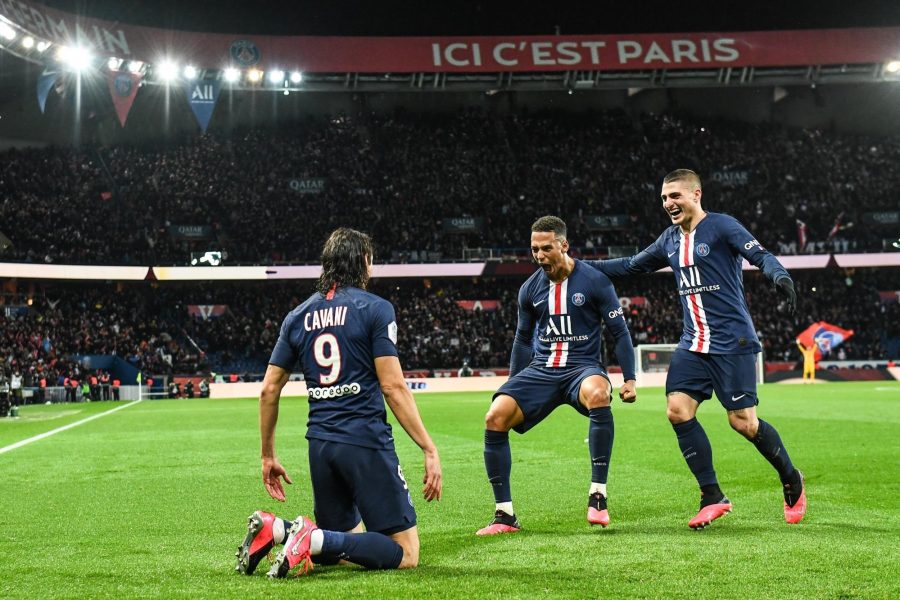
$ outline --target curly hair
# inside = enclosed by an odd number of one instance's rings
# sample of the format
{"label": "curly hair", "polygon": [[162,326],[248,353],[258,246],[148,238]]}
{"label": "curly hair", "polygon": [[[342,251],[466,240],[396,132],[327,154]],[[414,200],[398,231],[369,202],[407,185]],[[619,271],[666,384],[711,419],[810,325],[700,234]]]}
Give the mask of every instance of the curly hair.
{"label": "curly hair", "polygon": [[322,272],[316,284],[316,290],[325,295],[334,287],[357,287],[365,290],[369,280],[369,270],[368,266],[373,256],[373,246],[370,236],[362,232],[348,228],[338,228],[332,233],[324,244],[321,256]]}

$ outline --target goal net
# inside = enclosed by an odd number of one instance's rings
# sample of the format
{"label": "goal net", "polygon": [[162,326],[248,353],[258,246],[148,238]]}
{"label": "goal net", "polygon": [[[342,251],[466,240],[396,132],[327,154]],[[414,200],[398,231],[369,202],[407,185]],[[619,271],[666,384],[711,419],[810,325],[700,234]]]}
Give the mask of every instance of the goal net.
{"label": "goal net", "polygon": [[[635,347],[636,357],[636,385],[641,386],[664,386],[670,362],[677,348],[677,344],[642,344]],[[764,368],[763,352],[756,355],[757,361],[756,368],[757,384],[763,384]]]}

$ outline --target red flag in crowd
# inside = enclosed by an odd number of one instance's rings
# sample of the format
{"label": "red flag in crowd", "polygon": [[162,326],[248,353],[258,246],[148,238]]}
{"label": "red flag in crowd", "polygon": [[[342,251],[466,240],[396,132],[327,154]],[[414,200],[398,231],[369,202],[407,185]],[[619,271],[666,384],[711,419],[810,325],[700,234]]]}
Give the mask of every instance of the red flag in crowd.
{"label": "red flag in crowd", "polygon": [[829,241],[842,229],[841,224],[845,213],[843,210],[836,218],[834,224],[827,237],[827,241]]}
{"label": "red flag in crowd", "polygon": [[798,244],[798,251],[802,253],[805,249],[807,242],[807,227],[805,223],[797,218],[796,222],[797,226]]}
{"label": "red flag in crowd", "polygon": [[816,349],[815,360],[819,360],[854,335],[854,330],[847,330],[826,322],[820,321],[811,325],[798,335],[796,339],[799,343],[808,348],[815,345]]}

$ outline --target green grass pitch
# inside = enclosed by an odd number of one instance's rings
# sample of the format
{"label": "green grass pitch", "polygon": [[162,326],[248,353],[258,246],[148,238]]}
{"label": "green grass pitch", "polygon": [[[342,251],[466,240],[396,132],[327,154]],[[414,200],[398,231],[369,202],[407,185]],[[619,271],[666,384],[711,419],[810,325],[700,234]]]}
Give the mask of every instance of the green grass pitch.
{"label": "green grass pitch", "polygon": [[[482,539],[472,534],[492,517],[493,501],[482,463],[483,417],[490,394],[419,394],[420,411],[441,452],[445,485],[441,503],[416,502],[422,547],[420,568],[404,572],[369,572],[353,567],[320,567],[304,578],[268,581],[264,562],[252,578],[234,574],[234,552],[245,531],[246,516],[259,508],[290,518],[312,510],[304,437],[306,401],[283,399],[277,442],[280,458],[294,479],[285,505],[268,498],[260,481],[256,401],[252,400],[147,401],[0,455],[0,598],[462,598],[466,597],[523,598],[899,598],[900,584],[900,383],[878,382],[763,387],[760,414],[778,428],[795,463],[806,472],[810,505],[806,520],[795,527],[783,523],[781,490],[775,473],[750,444],[729,429],[723,408],[713,399],[698,414],[711,438],[719,481],[736,506],[734,512],[702,532],[691,531],[686,524],[697,508],[698,494],[665,416],[662,391],[641,388],[637,405],[614,404],[616,435],[609,486],[611,527],[590,529],[585,520],[590,468],[586,444],[587,420],[563,407],[525,436],[512,435],[514,504],[525,529],[519,534]],[[0,448],[109,409],[112,403],[24,407],[18,420],[0,419]],[[395,424],[398,451],[411,488],[418,493],[422,474],[421,453]]]}

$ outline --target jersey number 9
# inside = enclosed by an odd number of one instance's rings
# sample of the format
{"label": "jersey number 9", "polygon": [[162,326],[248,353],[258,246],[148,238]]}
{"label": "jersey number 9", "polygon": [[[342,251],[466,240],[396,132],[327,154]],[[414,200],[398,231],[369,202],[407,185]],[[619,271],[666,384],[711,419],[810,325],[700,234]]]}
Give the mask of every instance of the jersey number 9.
{"label": "jersey number 9", "polygon": [[341,354],[337,339],[332,333],[325,333],[320,335],[315,339],[314,346],[314,356],[318,365],[324,369],[329,369],[328,373],[321,373],[319,377],[321,385],[330,385],[334,383],[338,380],[341,369]]}

